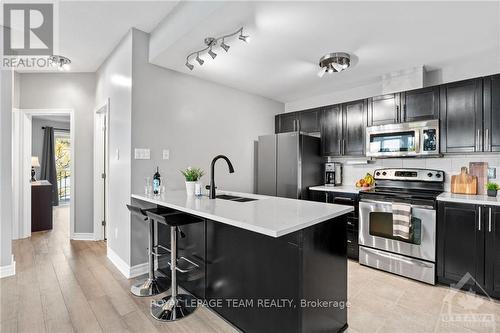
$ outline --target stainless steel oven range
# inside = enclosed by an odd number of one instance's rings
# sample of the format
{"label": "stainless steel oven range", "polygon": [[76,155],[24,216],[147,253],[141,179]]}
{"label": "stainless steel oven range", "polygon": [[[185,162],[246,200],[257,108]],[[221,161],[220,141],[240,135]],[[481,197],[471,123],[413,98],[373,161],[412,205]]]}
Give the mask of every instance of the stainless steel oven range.
{"label": "stainless steel oven range", "polygon": [[[359,231],[359,263],[431,284],[435,284],[436,228],[436,197],[444,191],[444,172],[439,170],[417,169],[380,169],[375,171],[375,188],[360,192],[359,215],[360,220]],[[410,210],[410,214],[406,220],[409,227],[409,237],[394,236],[393,203],[402,204]]]}

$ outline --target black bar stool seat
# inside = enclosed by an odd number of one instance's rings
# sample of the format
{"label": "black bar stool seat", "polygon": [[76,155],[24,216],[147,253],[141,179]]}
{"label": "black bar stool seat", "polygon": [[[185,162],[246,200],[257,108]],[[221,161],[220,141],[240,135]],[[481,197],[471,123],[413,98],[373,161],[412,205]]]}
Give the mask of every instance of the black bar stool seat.
{"label": "black bar stool seat", "polygon": [[179,227],[190,224],[202,222],[205,221],[202,218],[180,212],[172,214],[158,214],[154,212],[146,212],[149,218],[166,225],[170,226],[171,232],[170,236],[171,238],[170,247],[171,259],[170,263],[171,277],[171,294],[157,301],[152,301],[150,311],[152,316],[156,319],[162,321],[173,321],[184,318],[195,311],[198,305],[196,298],[190,294],[178,294],[177,275],[177,271],[184,273],[188,271],[178,267],[178,260],[182,260],[192,265],[188,270],[193,270],[199,268],[197,264],[188,259],[183,257],[177,258],[177,232],[180,232]]}
{"label": "black bar stool seat", "polygon": [[[127,207],[132,214],[141,218],[148,223],[149,227],[148,238],[148,277],[145,279],[133,285],[130,290],[133,295],[141,297],[154,296],[162,293],[169,289],[169,279],[162,276],[156,276],[155,271],[155,259],[166,254],[169,250],[155,243],[155,220],[148,218],[147,213],[150,212],[154,214],[167,214],[175,212],[174,210],[167,208],[153,208],[145,209],[135,206],[127,204]],[[159,253],[160,249],[165,250],[165,253]]]}

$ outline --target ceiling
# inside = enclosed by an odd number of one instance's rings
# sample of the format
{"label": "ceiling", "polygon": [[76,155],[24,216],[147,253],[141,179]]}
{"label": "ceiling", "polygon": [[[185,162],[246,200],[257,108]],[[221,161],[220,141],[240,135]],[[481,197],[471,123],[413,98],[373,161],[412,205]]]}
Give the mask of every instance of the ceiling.
{"label": "ceiling", "polygon": [[[160,25],[152,33],[150,49],[150,61],[157,65],[284,102],[291,101],[370,83],[380,80],[381,76],[396,71],[422,66],[429,70],[435,70],[474,56],[480,62],[483,55],[495,56],[500,60],[500,2],[404,2],[302,2],[228,2],[200,15],[201,10],[193,17],[193,4],[180,4],[165,20],[177,20],[176,24]],[[218,56],[214,61],[205,54],[201,57],[206,60],[202,68],[192,59],[195,69],[191,71],[184,65],[188,54],[203,47],[203,39],[208,36],[217,36],[233,32],[242,26],[252,37],[252,43],[246,44],[236,39],[229,42],[231,47],[227,55],[220,47],[216,49]],[[319,58],[328,52],[347,52],[354,56],[354,64],[348,71],[317,77]]]}
{"label": "ceiling", "polygon": [[98,68],[126,34],[130,28],[134,27],[146,32],[151,32],[160,21],[177,5],[178,1],[63,1],[58,2],[57,14],[55,15],[57,22],[55,27],[59,34],[59,49],[57,53],[72,60],[70,72],[95,72]]}

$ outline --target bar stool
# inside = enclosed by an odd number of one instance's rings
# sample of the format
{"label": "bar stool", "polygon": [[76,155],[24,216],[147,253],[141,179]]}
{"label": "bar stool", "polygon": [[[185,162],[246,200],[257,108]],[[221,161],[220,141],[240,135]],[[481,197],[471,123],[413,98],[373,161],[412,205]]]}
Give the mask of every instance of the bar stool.
{"label": "bar stool", "polygon": [[[171,231],[170,237],[171,239],[170,249],[171,257],[170,265],[171,275],[171,294],[157,301],[152,301],[150,311],[152,316],[156,319],[162,321],[173,321],[184,318],[196,310],[198,303],[195,297],[190,294],[178,294],[177,275],[177,271],[185,273],[190,270],[199,268],[196,264],[184,257],[178,258],[177,253],[177,232],[180,232],[180,226],[195,223],[203,222],[203,219],[195,216],[183,213],[173,214],[157,214],[153,212],[146,212],[149,218],[169,226]],[[180,269],[178,266],[178,260],[182,260],[192,265],[190,269]]]}
{"label": "bar stool", "polygon": [[[148,222],[149,227],[148,240],[148,277],[144,280],[132,286],[130,291],[134,295],[140,297],[146,297],[160,294],[169,289],[169,279],[161,276],[156,276],[155,271],[155,257],[159,257],[168,254],[169,250],[156,243],[155,245],[154,237],[155,239],[155,221],[147,216],[147,212],[153,212],[159,214],[168,214],[176,211],[166,208],[158,208],[144,209],[127,204],[127,207],[132,214],[138,216]],[[159,249],[165,250],[165,253],[160,253]]]}

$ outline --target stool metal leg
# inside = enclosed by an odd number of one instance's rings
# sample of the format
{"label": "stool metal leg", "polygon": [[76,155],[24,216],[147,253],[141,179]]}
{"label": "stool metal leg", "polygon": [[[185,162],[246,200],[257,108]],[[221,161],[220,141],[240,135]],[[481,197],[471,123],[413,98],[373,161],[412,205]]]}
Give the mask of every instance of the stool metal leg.
{"label": "stool metal leg", "polygon": [[135,295],[135,296],[144,297],[157,295],[162,293],[168,289],[168,279],[164,277],[155,277],[155,256],[153,252],[154,244],[155,226],[155,222],[149,218],[149,231],[148,238],[149,244],[148,257],[149,271],[148,278],[141,282],[136,284],[131,287],[131,293]]}
{"label": "stool metal leg", "polygon": [[171,295],[164,298],[158,301],[152,301],[151,306],[151,315],[156,319],[162,321],[173,321],[184,318],[195,311],[198,305],[196,298],[188,294],[178,294],[178,289],[176,277],[177,267],[177,231],[175,226],[171,226]]}

